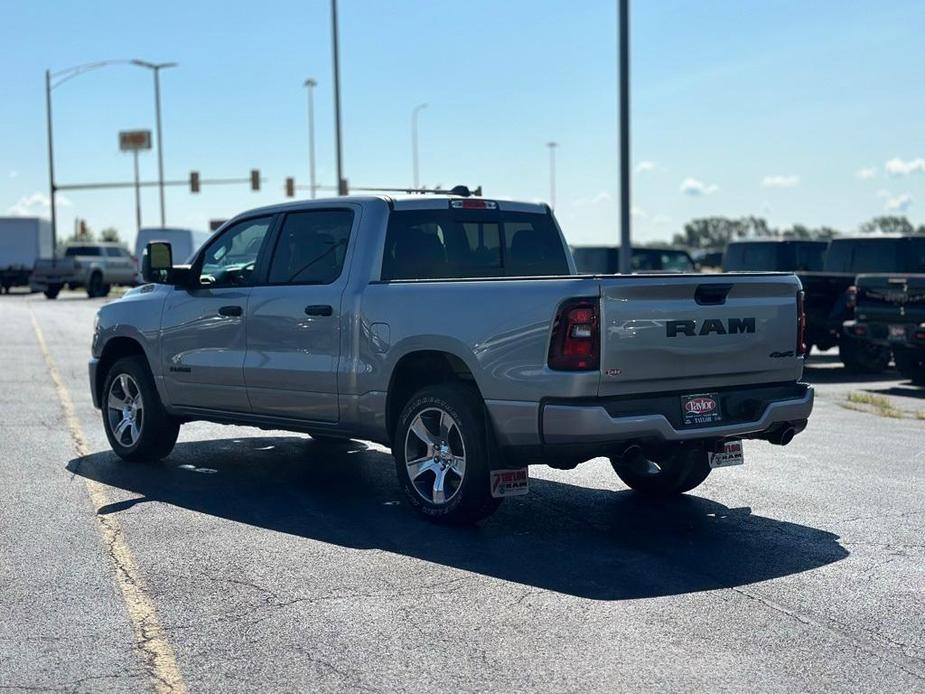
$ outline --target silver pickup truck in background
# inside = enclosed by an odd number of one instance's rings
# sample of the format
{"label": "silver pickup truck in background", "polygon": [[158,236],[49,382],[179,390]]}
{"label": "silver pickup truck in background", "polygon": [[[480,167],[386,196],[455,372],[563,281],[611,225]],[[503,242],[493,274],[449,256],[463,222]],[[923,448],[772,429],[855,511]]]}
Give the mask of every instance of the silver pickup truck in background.
{"label": "silver pickup truck in background", "polygon": [[813,404],[813,389],[801,381],[805,351],[800,282],[790,273],[747,273],[732,275],[577,275],[565,239],[546,205],[450,196],[392,198],[381,196],[307,201],[252,210],[226,223],[186,266],[173,265],[169,244],[149,243],[143,263],[147,283],[99,309],[89,367],[90,387],[113,450],[125,460],[158,459],[171,453],[182,422],[200,420],[306,432],[328,444],[354,437],[391,446],[400,483],[411,505],[433,520],[456,523],[476,521],[494,512],[505,496],[528,491],[528,464],[569,468],[597,456],[609,457],[616,473],[630,488],[652,495],[673,495],[695,488],[716,466],[741,461],[741,439],[754,438],[785,445],[806,426]]}
{"label": "silver pickup truck in background", "polygon": [[48,299],[56,299],[63,286],[72,289],[84,288],[90,298],[108,296],[112,285],[135,286],[137,278],[136,261],[126,249],[116,243],[101,242],[73,244],[66,248],[62,257],[52,258],[44,258],[37,260],[30,281],[31,291],[42,291]]}

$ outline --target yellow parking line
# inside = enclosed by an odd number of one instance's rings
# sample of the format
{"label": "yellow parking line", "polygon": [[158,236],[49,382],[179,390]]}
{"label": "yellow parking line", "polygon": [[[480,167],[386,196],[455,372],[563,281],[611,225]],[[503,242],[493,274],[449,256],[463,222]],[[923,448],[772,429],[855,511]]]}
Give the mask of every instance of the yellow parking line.
{"label": "yellow parking line", "polygon": [[[122,595],[133,631],[136,649],[153,679],[155,691],[176,694],[185,694],[187,690],[173,651],[158,620],[155,605],[145,589],[139,568],[127,543],[121,526],[115,516],[96,514],[98,526],[113,563],[116,583]],[[90,453],[69,393],[51,356],[41,329],[33,312],[31,318],[36,338],[54,384],[77,455],[83,457]],[[91,501],[96,510],[112,502],[105,485],[83,477]]]}

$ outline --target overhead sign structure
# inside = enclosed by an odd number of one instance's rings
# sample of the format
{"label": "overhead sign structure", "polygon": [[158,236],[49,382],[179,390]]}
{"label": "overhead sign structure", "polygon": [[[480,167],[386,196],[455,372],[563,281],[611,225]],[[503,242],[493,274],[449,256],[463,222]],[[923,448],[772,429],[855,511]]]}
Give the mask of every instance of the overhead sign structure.
{"label": "overhead sign structure", "polygon": [[130,151],[151,150],[151,130],[131,130],[129,131],[119,131],[119,145],[121,151]]}

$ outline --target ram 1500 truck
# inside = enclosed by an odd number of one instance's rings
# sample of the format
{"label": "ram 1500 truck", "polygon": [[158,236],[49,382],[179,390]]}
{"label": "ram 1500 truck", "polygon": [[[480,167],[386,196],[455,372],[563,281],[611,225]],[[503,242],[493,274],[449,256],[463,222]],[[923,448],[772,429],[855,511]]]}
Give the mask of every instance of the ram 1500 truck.
{"label": "ram 1500 truck", "polygon": [[300,202],[252,210],[228,221],[186,265],[173,265],[169,243],[149,243],[142,264],[147,283],[99,309],[89,365],[90,387],[113,451],[127,461],[163,458],[173,449],[181,423],[202,420],[305,432],[324,442],[358,438],[391,446],[400,483],[411,505],[430,518],[446,522],[473,522],[490,514],[506,496],[528,491],[527,465],[541,462],[564,469],[598,456],[608,456],[618,476],[631,488],[652,495],[679,494],[700,485],[714,467],[741,461],[741,438],[756,438],[783,445],[804,429],[813,406],[813,388],[800,382],[805,352],[800,282],[791,274],[578,276],[561,231],[547,205],[443,195],[430,197],[351,197]]}
{"label": "ram 1500 truck", "polygon": [[[900,373],[917,384],[925,385],[925,274],[896,275],[859,275],[856,281],[856,318],[845,322],[843,341],[856,345],[857,350],[871,350],[892,351],[896,366]],[[922,239],[922,262],[925,263],[925,239]]]}
{"label": "ram 1500 truck", "polygon": [[116,243],[82,243],[69,245],[64,252],[64,257],[41,258],[37,261],[30,282],[31,290],[43,292],[48,299],[56,299],[61,289],[66,286],[72,289],[84,288],[90,298],[108,296],[112,285],[123,285],[132,286],[136,284],[136,261],[126,249]]}

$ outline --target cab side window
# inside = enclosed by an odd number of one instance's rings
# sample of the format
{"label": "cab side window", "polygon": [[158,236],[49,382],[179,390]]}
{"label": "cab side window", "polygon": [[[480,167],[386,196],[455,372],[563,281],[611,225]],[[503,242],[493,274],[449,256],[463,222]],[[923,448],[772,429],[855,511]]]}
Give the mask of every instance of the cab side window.
{"label": "cab side window", "polygon": [[353,212],[348,209],[333,209],[290,213],[286,215],[279,236],[270,269],[269,284],[330,284],[339,278],[343,268],[349,235],[353,220]]}
{"label": "cab side window", "polygon": [[214,287],[228,287],[251,286],[259,254],[265,240],[272,221],[272,217],[262,217],[243,221],[231,227],[209,244],[203,256],[200,274],[200,283],[205,286]]}

